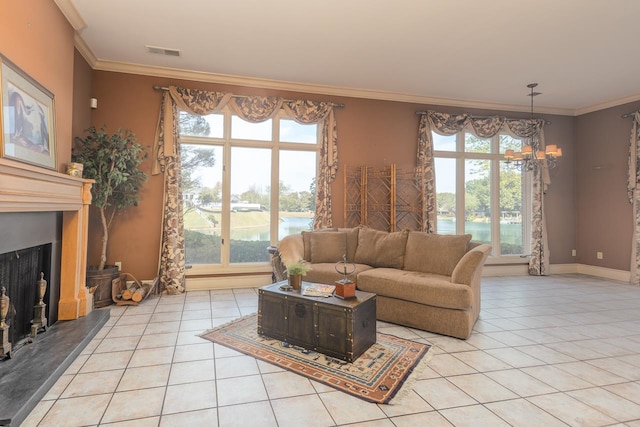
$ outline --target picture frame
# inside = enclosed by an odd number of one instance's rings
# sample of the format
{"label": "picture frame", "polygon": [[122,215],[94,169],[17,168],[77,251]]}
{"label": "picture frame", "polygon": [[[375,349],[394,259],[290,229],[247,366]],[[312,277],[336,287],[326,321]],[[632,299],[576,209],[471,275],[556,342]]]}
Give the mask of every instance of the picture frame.
{"label": "picture frame", "polygon": [[50,169],[57,170],[56,156],[54,95],[4,56],[0,54],[0,130],[0,157],[11,159]]}

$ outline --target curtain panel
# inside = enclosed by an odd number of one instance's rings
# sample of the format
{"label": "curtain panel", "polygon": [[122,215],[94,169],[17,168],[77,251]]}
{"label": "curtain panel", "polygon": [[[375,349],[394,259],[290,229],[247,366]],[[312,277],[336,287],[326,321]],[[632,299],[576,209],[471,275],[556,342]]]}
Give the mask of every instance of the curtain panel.
{"label": "curtain panel", "polygon": [[[428,111],[420,117],[417,157],[417,166],[425,183],[424,194],[424,231],[432,233],[436,231],[437,213],[435,187],[435,173],[433,155],[433,144],[432,131],[442,135],[453,135],[466,129],[472,132],[477,136],[483,138],[490,138],[501,132],[505,132],[522,139],[529,145],[533,145],[544,151],[545,144],[543,128],[545,120],[539,119],[509,119],[502,116],[480,117],[474,117],[469,114],[451,114],[433,111]],[[528,271],[530,275],[546,275],[548,271],[549,250],[547,242],[546,223],[544,215],[543,196],[550,182],[550,178],[547,166],[543,162],[543,168],[534,168],[532,179],[532,221],[531,254]]]}
{"label": "curtain panel", "polygon": [[154,147],[152,174],[164,173],[164,186],[163,209],[160,252],[159,259],[159,290],[172,294],[184,292],[186,279],[186,269],[184,235],[183,210],[181,187],[181,166],[179,136],[179,118],[180,110],[184,110],[193,114],[204,115],[219,111],[226,102],[231,98],[231,94],[188,89],[172,86],[163,93]]}
{"label": "curtain panel", "polygon": [[628,170],[628,178],[627,189],[630,203],[632,204],[633,220],[633,227],[630,269],[630,283],[640,286],[640,111],[636,111],[633,116],[631,135],[629,147]]}
{"label": "curtain panel", "polygon": [[282,107],[296,121],[303,124],[318,123],[321,127],[321,145],[316,187],[316,210],[314,220],[314,228],[332,227],[331,202],[331,185],[334,180],[338,169],[337,152],[337,134],[333,103],[302,100],[286,100],[280,97],[266,96],[235,96],[231,93],[208,91],[171,86],[163,94],[154,144],[152,175],[164,173],[164,196],[160,254],[159,259],[160,290],[169,293],[183,293],[186,277],[186,270],[181,185],[181,168],[179,134],[179,115],[181,110],[198,115],[207,115],[221,111],[227,104],[240,118],[253,123],[259,123],[275,117]]}

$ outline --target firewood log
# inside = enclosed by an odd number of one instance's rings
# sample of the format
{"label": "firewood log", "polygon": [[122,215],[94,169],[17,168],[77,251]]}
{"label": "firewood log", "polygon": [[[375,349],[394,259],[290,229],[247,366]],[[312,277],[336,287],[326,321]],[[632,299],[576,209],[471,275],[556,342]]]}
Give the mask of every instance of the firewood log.
{"label": "firewood log", "polygon": [[135,290],[131,297],[132,301],[138,302],[142,301],[145,296],[151,289],[151,284],[147,283],[142,283],[142,286]]}
{"label": "firewood log", "polygon": [[129,287],[122,292],[122,299],[127,300],[131,300],[134,294],[139,288],[140,290],[140,286],[139,282],[135,281],[134,281]]}

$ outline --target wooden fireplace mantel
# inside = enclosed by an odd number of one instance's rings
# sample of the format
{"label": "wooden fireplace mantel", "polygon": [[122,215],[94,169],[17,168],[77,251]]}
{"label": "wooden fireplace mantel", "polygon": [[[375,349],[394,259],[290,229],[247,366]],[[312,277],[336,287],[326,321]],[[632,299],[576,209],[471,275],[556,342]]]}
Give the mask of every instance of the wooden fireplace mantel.
{"label": "wooden fireplace mantel", "polygon": [[70,320],[85,316],[91,311],[93,304],[92,296],[86,289],[86,262],[89,209],[91,202],[91,187],[94,181],[70,176],[53,171],[5,159],[0,158],[0,212],[63,212],[60,281],[60,297],[58,313],[59,320]]}

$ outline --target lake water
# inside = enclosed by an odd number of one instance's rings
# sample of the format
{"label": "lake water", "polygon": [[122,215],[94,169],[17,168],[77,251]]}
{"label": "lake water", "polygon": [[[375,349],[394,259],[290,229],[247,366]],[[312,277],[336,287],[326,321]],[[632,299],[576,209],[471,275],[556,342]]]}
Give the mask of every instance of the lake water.
{"label": "lake water", "polygon": [[[522,246],[523,227],[522,224],[500,224],[500,233],[501,241],[505,243]],[[491,223],[475,222],[465,222],[465,233],[472,234],[474,240],[489,243],[491,240]],[[455,234],[456,228],[456,223],[447,219],[437,219],[437,230],[439,234]]]}
{"label": "lake water", "polygon": [[[288,235],[300,233],[302,231],[311,229],[311,224],[312,218],[300,217],[282,217],[282,221],[279,225],[279,236],[281,237]],[[502,243],[519,247],[523,247],[523,228],[522,224],[500,224],[500,234]],[[269,227],[258,227],[260,228],[240,229],[235,229],[231,230],[231,240],[252,240],[269,241]],[[491,241],[491,224],[480,222],[466,222],[465,227],[465,233],[473,234],[473,240],[488,243]],[[456,223],[448,219],[438,219],[437,224],[438,233],[443,234],[455,234],[456,230]]]}
{"label": "lake water", "polygon": [[[312,229],[312,218],[304,217],[281,217],[282,220],[279,225],[279,236],[283,237],[287,235],[296,234],[302,231]],[[252,240],[269,241],[269,227],[255,227],[257,228],[235,229],[231,229],[231,240]]]}

